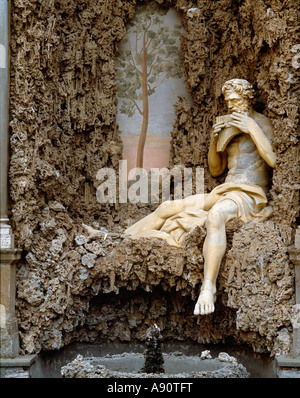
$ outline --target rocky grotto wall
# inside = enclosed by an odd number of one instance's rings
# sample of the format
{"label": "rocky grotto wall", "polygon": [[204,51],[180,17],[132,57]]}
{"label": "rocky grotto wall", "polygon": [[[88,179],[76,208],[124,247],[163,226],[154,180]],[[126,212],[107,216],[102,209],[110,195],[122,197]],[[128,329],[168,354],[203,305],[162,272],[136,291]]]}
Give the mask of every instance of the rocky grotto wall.
{"label": "rocky grotto wall", "polygon": [[[121,233],[129,225],[154,209],[155,205],[101,204],[96,201],[96,172],[103,167],[117,167],[123,150],[116,120],[115,56],[118,44],[126,32],[126,23],[134,14],[136,1],[54,0],[12,0],[11,16],[10,183],[10,215],[17,246],[24,251],[17,270],[17,311],[20,335],[21,354],[61,348],[72,341],[134,341],[143,339],[147,327],[155,321],[159,326],[165,339],[195,341],[201,343],[234,341],[247,344],[257,352],[288,353],[291,342],[291,311],[295,301],[293,265],[289,260],[288,247],[292,244],[299,207],[299,143],[297,139],[298,120],[299,68],[296,62],[299,6],[292,0],[281,1],[227,0],[216,1],[156,0],[158,4],[176,7],[181,13],[186,32],[181,42],[187,88],[195,103],[191,107],[184,98],[179,98],[175,108],[177,117],[172,134],[170,165],[202,166],[205,170],[205,191],[209,191],[224,179],[210,177],[207,164],[208,140],[214,117],[226,110],[220,94],[223,82],[234,77],[245,78],[252,82],[259,93],[257,109],[267,115],[274,124],[273,146],[278,158],[269,195],[275,210],[269,222],[244,224],[234,219],[228,226],[228,247],[220,270],[216,313],[199,318],[192,315],[203,274],[202,245],[206,230],[199,228],[188,237],[182,248],[175,249],[158,240],[131,241]],[[108,237],[88,238],[82,227],[82,223],[104,228],[112,232]]]}

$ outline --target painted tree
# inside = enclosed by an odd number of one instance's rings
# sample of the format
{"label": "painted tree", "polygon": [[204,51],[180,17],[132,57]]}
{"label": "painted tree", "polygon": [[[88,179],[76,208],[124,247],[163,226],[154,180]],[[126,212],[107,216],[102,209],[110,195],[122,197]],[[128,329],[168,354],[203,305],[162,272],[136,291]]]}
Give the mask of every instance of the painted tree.
{"label": "painted tree", "polygon": [[120,103],[120,112],[131,118],[137,111],[142,118],[142,123],[138,145],[136,167],[143,167],[143,157],[149,122],[149,96],[153,94],[163,83],[167,79],[171,77],[176,78],[182,77],[182,60],[180,55],[179,40],[182,26],[177,24],[172,27],[165,25],[163,19],[167,11],[149,4],[139,8],[129,26],[125,41],[119,51],[117,58],[117,90]]}

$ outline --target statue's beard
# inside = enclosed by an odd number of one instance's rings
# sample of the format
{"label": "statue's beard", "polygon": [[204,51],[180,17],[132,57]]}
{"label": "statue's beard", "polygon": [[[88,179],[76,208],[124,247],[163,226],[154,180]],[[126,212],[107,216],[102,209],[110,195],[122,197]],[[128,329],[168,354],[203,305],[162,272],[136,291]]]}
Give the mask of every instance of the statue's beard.
{"label": "statue's beard", "polygon": [[244,101],[240,101],[240,103],[236,104],[230,110],[231,114],[233,112],[249,112],[250,108],[250,104],[248,102]]}
{"label": "statue's beard", "polygon": [[245,104],[240,106],[239,105],[237,112],[249,112],[249,104]]}

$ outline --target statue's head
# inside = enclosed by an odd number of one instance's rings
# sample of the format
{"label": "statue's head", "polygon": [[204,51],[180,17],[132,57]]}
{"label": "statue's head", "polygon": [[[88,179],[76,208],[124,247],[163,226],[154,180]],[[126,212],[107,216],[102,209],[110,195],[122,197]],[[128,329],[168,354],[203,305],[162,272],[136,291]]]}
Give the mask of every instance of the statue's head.
{"label": "statue's head", "polygon": [[245,112],[249,111],[250,106],[253,105],[255,92],[251,83],[246,80],[242,79],[232,79],[227,81],[226,81],[222,88],[222,93],[228,106],[229,111],[234,112]]}

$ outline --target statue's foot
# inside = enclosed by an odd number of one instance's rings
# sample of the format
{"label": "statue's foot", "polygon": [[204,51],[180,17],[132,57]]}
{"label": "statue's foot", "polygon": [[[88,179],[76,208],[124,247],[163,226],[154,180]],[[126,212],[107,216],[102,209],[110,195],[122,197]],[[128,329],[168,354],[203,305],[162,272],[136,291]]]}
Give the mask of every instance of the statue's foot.
{"label": "statue's foot", "polygon": [[90,238],[93,238],[98,237],[102,235],[104,236],[104,240],[106,240],[108,233],[103,231],[94,229],[94,228],[89,226],[85,224],[82,224],[82,225],[87,232]]}
{"label": "statue's foot", "polygon": [[215,297],[212,291],[208,289],[204,289],[200,294],[194,309],[194,315],[206,315],[211,313],[214,312],[215,307],[214,304],[214,299]]}

